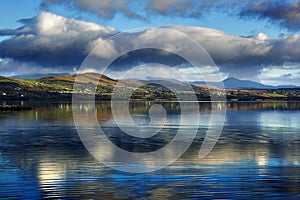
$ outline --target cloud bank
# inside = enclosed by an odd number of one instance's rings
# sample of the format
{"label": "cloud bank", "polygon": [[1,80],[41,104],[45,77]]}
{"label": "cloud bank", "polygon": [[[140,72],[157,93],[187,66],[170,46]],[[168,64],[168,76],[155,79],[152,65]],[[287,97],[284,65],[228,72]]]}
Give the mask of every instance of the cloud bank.
{"label": "cloud bank", "polygon": [[23,20],[24,26],[21,27],[15,30],[0,30],[0,35],[10,35],[13,37],[0,43],[0,57],[5,58],[10,58],[17,61],[33,61],[41,65],[48,66],[72,66],[77,65],[82,62],[85,57],[93,46],[92,42],[100,40],[116,33],[116,29],[111,27],[106,27],[91,23],[63,17],[47,12],[42,12],[37,16],[28,20]]}
{"label": "cloud bank", "polygon": [[[121,46],[108,38],[119,32],[116,28],[110,27],[64,17],[48,12],[41,12],[39,15],[31,19],[22,21],[24,25],[18,29],[12,30],[8,29],[0,30],[0,35],[7,35],[12,36],[0,43],[0,57],[3,59],[9,59],[19,62],[30,62],[48,68],[64,68],[67,70],[73,70],[74,66],[78,68],[84,59],[97,44],[102,43],[103,48],[93,54],[100,59],[109,59],[114,56],[119,54]],[[257,76],[263,68],[270,66],[276,66],[300,64],[300,34],[294,34],[273,39],[269,38],[266,34],[262,33],[251,36],[232,35],[220,30],[198,27],[173,25],[167,27],[184,33],[198,42],[206,49],[212,58],[222,71],[230,76],[234,76],[238,75],[241,77]],[[116,61],[116,70],[121,71],[127,69],[133,64],[149,63],[150,61],[173,66],[184,67],[185,61],[179,58],[175,55],[169,54],[162,51],[154,51],[142,50],[123,56],[119,61]],[[178,41],[177,35],[165,35],[158,30],[150,28],[146,30],[132,33],[124,33],[124,40],[129,41],[125,44],[133,46],[147,42],[147,43],[184,44],[184,41]],[[172,50],[173,46],[169,46],[166,50]],[[192,52],[193,56],[197,57],[197,52]]]}

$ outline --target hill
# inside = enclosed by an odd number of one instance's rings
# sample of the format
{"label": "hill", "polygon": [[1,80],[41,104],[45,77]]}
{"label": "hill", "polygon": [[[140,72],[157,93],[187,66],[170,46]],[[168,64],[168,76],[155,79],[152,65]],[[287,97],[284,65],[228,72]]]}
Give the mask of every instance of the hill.
{"label": "hill", "polygon": [[85,87],[90,86],[94,88],[98,84],[97,91],[99,87],[99,90],[103,93],[108,93],[116,82],[116,81],[104,75],[99,74],[95,73],[85,73],[77,76],[73,75],[68,76],[66,75],[53,76],[45,77],[37,79],[32,79],[12,78],[1,76],[0,79],[0,99],[8,99],[12,100],[27,99],[33,100],[40,99],[51,99],[70,100],[72,95],[75,78],[79,83],[84,85]]}
{"label": "hill", "polygon": [[[210,101],[210,97],[211,91],[220,96],[224,94],[219,88],[221,83],[213,82],[206,84],[203,82],[195,82],[192,84],[193,92],[189,91],[189,84],[180,81],[158,80],[115,80],[105,75],[94,73],[85,73],[77,75],[66,75],[50,76],[37,79],[32,79],[12,78],[0,76],[0,100],[41,100],[45,99],[54,100],[72,100],[73,89],[75,79],[80,87],[75,91],[89,95],[95,95],[96,100],[110,100],[114,88],[117,83],[121,88],[116,95],[122,100],[123,92],[134,91],[130,98],[136,100],[176,100],[177,98],[172,90],[176,91],[184,95],[187,101],[192,95],[197,94],[198,100]],[[300,88],[293,88],[297,86],[270,86],[250,81],[229,78],[223,81],[226,89],[226,95],[228,100],[240,101],[267,100],[300,100]]]}
{"label": "hill", "polygon": [[[298,86],[292,85],[278,85],[280,86],[265,85],[254,81],[246,80],[242,80],[235,78],[231,77],[224,80],[222,81],[224,82],[208,82],[207,85],[213,86],[221,88],[224,86],[225,89],[267,89],[292,89],[299,88]],[[202,81],[199,82],[195,81],[197,82],[192,82],[192,84],[206,84],[206,83]]]}

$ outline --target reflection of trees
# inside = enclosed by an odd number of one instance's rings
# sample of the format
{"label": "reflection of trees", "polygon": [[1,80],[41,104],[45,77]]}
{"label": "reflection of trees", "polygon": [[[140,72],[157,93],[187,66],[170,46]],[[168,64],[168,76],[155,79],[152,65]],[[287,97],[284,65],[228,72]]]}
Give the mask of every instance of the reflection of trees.
{"label": "reflection of trees", "polygon": [[[71,103],[67,105],[63,103],[38,107],[33,111],[13,113],[16,120],[22,124],[15,130],[10,130],[9,134],[1,135],[1,142],[0,151],[3,157],[19,168],[22,174],[30,174],[38,180],[40,189],[44,198],[66,196],[77,198],[84,193],[86,198],[111,199],[126,197],[130,194],[135,198],[135,188],[142,184],[133,176],[129,176],[125,181],[114,176],[109,169],[98,164],[85,149],[78,137],[75,129],[68,125],[73,123]],[[195,143],[179,161],[163,172],[164,177],[172,177],[175,172],[172,168],[180,167],[176,173],[204,177],[209,176],[209,170],[213,168],[213,173],[221,175],[221,170],[228,167],[227,173],[238,177],[237,182],[244,184],[254,177],[258,177],[251,189],[257,189],[271,185],[275,191],[282,193],[299,194],[299,176],[300,172],[299,163],[300,158],[299,151],[299,141],[294,141],[292,136],[288,134],[281,136],[291,142],[282,144],[279,136],[275,141],[270,131],[262,130],[252,124],[250,125],[258,129],[252,130],[245,129],[237,123],[232,127],[226,126],[219,142],[210,154],[204,159],[198,159],[199,148],[204,135],[200,132]],[[299,103],[271,102],[263,103],[229,103],[229,109],[236,110],[262,110],[285,109],[290,110],[299,109]],[[174,190],[181,180],[171,180],[168,184],[162,183],[157,179],[146,187],[150,197],[159,198],[170,196],[172,192],[174,197],[187,197],[182,192],[182,196]],[[98,121],[111,119],[110,102],[98,102],[96,104]],[[153,102],[134,102],[131,108],[132,113],[148,114],[148,110]],[[164,103],[167,111],[171,114],[180,114],[180,107],[177,102]],[[200,103],[200,111],[209,112],[211,108],[211,103]],[[41,125],[40,129],[36,127],[27,127],[24,122],[35,122]],[[112,156],[119,157],[113,152],[98,152]],[[89,111],[92,107],[82,104],[83,108]],[[166,133],[160,140],[170,140]],[[217,108],[223,108],[225,104],[221,103]],[[152,164],[150,160],[145,160],[148,165]],[[8,120],[7,116],[0,120]],[[247,114],[247,120],[252,119]],[[195,109],[190,106],[191,112]],[[234,116],[235,119],[243,116]],[[49,126],[44,126],[45,121]],[[287,131],[293,132],[289,128]],[[192,166],[193,171],[189,170]]]}
{"label": "reflection of trees", "polygon": [[227,105],[227,109],[230,110],[299,110],[300,108],[300,102],[287,102],[281,101],[283,102],[228,102]]}

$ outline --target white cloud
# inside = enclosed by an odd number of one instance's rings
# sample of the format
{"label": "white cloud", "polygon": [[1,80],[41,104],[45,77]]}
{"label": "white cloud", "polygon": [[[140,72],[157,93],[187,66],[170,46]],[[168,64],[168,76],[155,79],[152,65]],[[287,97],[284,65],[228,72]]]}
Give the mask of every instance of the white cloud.
{"label": "white cloud", "polygon": [[[219,30],[199,27],[172,25],[165,27],[183,32],[181,33],[171,32],[166,33],[163,29],[147,29],[143,31],[123,34],[121,38],[121,45],[115,41],[113,39],[105,40],[110,36],[117,34],[118,32],[115,28],[103,26],[96,24],[64,17],[47,12],[41,12],[39,15],[32,19],[24,21],[25,25],[15,30],[0,30],[1,35],[12,35],[0,43],[0,58],[8,58],[20,63],[35,63],[39,66],[55,69],[66,67],[67,72],[75,67],[79,67],[83,60],[95,46],[102,42],[103,46],[92,53],[100,59],[107,59],[119,55],[120,49],[125,48],[123,45],[128,45],[127,48],[132,49],[143,44],[160,44],[166,50],[173,52],[187,52],[191,57],[198,58],[200,53],[190,47],[189,43],[182,37],[182,33],[196,41],[204,47],[219,67],[222,73],[239,78],[258,77],[262,69],[265,69],[271,66],[284,66],[288,64],[298,66],[300,62],[300,35],[296,34],[280,37],[276,39],[272,39],[263,33],[251,36],[247,36],[232,35]],[[172,54],[160,53],[158,61],[164,61],[164,64],[176,65],[183,68],[187,67],[182,60],[176,60]],[[151,55],[147,56],[144,52],[136,55],[120,64],[115,70],[120,71],[125,70],[126,62],[136,58],[141,65]]]}
{"label": "white cloud", "polygon": [[107,39],[99,38],[97,39],[92,41],[87,45],[86,50],[86,54],[94,55],[95,56],[101,58],[108,59],[112,57],[114,57],[118,55],[118,52],[116,48],[115,47],[114,41]]}
{"label": "white cloud", "polygon": [[[245,64],[255,62],[255,60],[251,61],[250,58],[254,56],[260,56],[267,55],[270,51],[272,47],[272,44],[270,40],[268,40],[266,35],[261,33],[255,36],[246,37],[235,35],[231,35],[222,31],[214,29],[198,27],[194,27],[182,26],[176,25],[178,26],[168,26],[171,28],[186,33],[190,37],[194,39],[202,45],[211,55],[217,63],[223,64],[233,64],[237,63],[241,64],[245,60]],[[264,40],[261,39],[264,37]]]}
{"label": "white cloud", "polygon": [[123,71],[115,71],[109,70],[105,73],[110,77],[117,79],[150,80],[163,80],[170,79],[168,80],[187,81],[219,81],[227,78],[227,75],[219,72],[217,68],[209,66],[205,67],[197,68],[197,70],[193,67],[169,67],[164,65],[152,63],[150,64],[143,64],[136,67],[126,72],[126,76]]}
{"label": "white cloud", "polygon": [[47,12],[41,12],[36,19],[38,21],[35,25],[39,35],[50,36],[65,34],[76,37],[77,36],[81,33],[83,32],[96,31],[102,33],[107,34],[113,31],[115,31],[115,29],[111,27],[104,27],[97,24],[92,23],[73,19],[67,18]]}
{"label": "white cloud", "polygon": [[291,84],[300,86],[300,68],[299,63],[298,65],[294,65],[276,66],[270,66],[262,69],[259,75],[259,78],[262,83],[272,85],[291,85]]}
{"label": "white cloud", "polygon": [[[36,62],[42,65],[51,66],[72,66],[80,64],[96,41],[103,40],[109,36],[117,32],[116,28],[101,26],[97,24],[63,17],[47,12],[41,12],[38,16],[27,21],[25,25],[31,27],[31,31],[20,34],[17,28],[15,36],[0,43],[0,57],[14,59],[20,61],[31,61]],[[113,44],[107,43],[106,48],[112,52],[114,47]],[[107,57],[110,52],[109,51],[105,51]],[[13,30],[9,32],[12,34]]]}
{"label": "white cloud", "polygon": [[[65,69],[63,68],[53,68],[49,67],[49,68],[35,64],[36,63],[26,62],[21,62],[10,60],[5,59],[0,61],[0,69],[1,75],[7,76],[24,75],[28,75],[43,74],[62,73],[66,73]],[[72,73],[72,71],[69,72]]]}

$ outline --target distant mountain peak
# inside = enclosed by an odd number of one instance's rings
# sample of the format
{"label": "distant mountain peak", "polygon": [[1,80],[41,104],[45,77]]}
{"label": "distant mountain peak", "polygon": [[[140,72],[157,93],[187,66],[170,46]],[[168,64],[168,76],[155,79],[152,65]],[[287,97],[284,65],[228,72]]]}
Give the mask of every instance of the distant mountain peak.
{"label": "distant mountain peak", "polygon": [[298,86],[292,85],[279,85],[277,86],[267,85],[257,82],[249,80],[243,80],[233,77],[229,77],[220,82],[208,82],[206,83],[202,81],[203,82],[198,82],[196,81],[192,83],[195,84],[205,84],[215,86],[220,88],[224,87],[226,89],[278,89],[289,88],[287,89],[295,88],[299,88]]}
{"label": "distant mountain peak", "polygon": [[222,81],[229,80],[234,80],[243,81],[239,79],[234,77],[229,77],[227,78]]}

